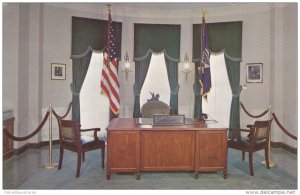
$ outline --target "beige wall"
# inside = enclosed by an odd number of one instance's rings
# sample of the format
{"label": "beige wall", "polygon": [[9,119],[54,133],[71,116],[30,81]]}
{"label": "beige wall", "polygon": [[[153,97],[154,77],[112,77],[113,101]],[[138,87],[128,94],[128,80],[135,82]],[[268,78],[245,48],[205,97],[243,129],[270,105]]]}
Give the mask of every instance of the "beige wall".
{"label": "beige wall", "polygon": [[[72,79],[71,42],[71,17],[76,16],[100,19],[107,19],[106,8],[104,4],[91,11],[85,11],[53,6],[57,4],[30,4],[29,6],[10,3],[3,6],[3,108],[12,108],[16,117],[16,135],[23,136],[28,134],[37,127],[37,123],[41,121],[50,103],[58,112],[63,113],[71,99],[70,84]],[[262,113],[270,104],[283,125],[297,134],[297,106],[297,63],[297,3],[286,6],[279,4],[272,5],[266,4],[254,5],[253,9],[219,10],[209,10],[207,17],[207,22],[243,21],[243,41],[241,71],[241,85],[245,84],[245,64],[256,62],[263,63],[263,83],[257,84],[247,84],[247,89],[242,91],[241,100],[251,113],[255,114]],[[125,9],[116,11],[113,6],[112,14],[113,20],[122,22],[122,56],[128,51],[131,60],[133,55],[133,23],[152,23],[181,24],[181,60],[187,52],[190,58],[192,54],[192,23],[200,23],[200,14],[196,11],[173,15],[162,12],[157,13],[141,12],[135,13]],[[193,116],[193,92],[192,88],[193,78],[191,73],[187,83],[185,82],[179,66],[179,112],[188,116]],[[121,96],[121,117],[131,117],[133,109],[133,97],[134,67],[132,64],[128,82],[124,83],[124,77],[120,70]],[[67,79],[63,81],[55,81],[50,79],[51,71],[51,63],[66,63]],[[271,138],[275,141],[282,141],[295,147],[298,145],[284,135],[274,125],[274,132]],[[39,137],[33,138],[32,142],[48,140],[48,123]],[[250,120],[241,110],[241,124],[245,125]],[[54,139],[58,137],[57,127],[54,120],[53,124],[54,132]],[[18,142],[15,147],[23,144]]]}

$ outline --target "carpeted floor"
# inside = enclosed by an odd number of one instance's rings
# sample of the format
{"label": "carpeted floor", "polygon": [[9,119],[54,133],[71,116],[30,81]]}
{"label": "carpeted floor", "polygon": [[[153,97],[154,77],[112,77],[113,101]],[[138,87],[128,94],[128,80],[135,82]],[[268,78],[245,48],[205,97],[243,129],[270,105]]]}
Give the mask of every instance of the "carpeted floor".
{"label": "carpeted floor", "polygon": [[[38,190],[67,189],[71,190],[78,189],[93,189],[97,190],[104,189],[159,189],[163,190],[168,189],[195,189],[199,190],[204,189],[208,190],[212,189],[217,190],[221,189],[230,190],[238,189],[239,190],[280,189],[297,190],[297,155],[285,151],[285,150],[272,148],[271,153],[271,158],[278,166],[268,169],[260,163],[264,160],[262,153],[255,153],[254,158],[254,177],[249,175],[248,154],[245,161],[241,161],[241,152],[229,149],[228,156],[228,179],[223,179],[222,172],[205,173],[199,174],[199,178],[195,180],[192,172],[145,172],[141,173],[141,180],[136,180],[135,174],[118,174],[112,173],[111,180],[106,180],[105,170],[100,167],[100,151],[93,151],[86,154],[86,160],[82,165],[80,178],[75,178],[76,166],[76,154],[65,150],[63,165],[61,171],[56,168],[50,169],[45,169],[41,166],[48,162],[48,148],[44,147],[40,149],[31,149],[18,156],[15,156],[3,162],[3,189],[25,189]],[[58,162],[59,153],[57,144],[53,149],[53,162]]]}

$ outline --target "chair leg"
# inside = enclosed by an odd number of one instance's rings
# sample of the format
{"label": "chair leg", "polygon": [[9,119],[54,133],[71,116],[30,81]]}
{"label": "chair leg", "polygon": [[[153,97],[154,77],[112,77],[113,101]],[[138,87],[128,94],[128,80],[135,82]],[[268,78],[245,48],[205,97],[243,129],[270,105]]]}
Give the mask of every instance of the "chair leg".
{"label": "chair leg", "polygon": [[250,174],[252,176],[254,176],[253,167],[253,152],[249,152],[249,160]]}
{"label": "chair leg", "polygon": [[102,148],[101,149],[101,156],[102,160],[101,158],[102,162],[102,169],[104,169],[104,165],[105,153],[105,147],[104,147]]}
{"label": "chair leg", "polygon": [[269,152],[268,148],[265,148],[265,159],[268,170],[270,168],[269,165]]}
{"label": "chair leg", "polygon": [[85,160],[85,152],[82,152],[82,157],[83,161],[82,159],[83,163]]}
{"label": "chair leg", "polygon": [[242,150],[242,160],[245,161],[245,150]]}
{"label": "chair leg", "polygon": [[77,170],[76,177],[79,177],[80,173],[81,161],[81,152],[78,152],[77,163]]}
{"label": "chair leg", "polygon": [[61,169],[63,158],[64,149],[61,147],[60,148],[60,155],[59,160],[58,169]]}

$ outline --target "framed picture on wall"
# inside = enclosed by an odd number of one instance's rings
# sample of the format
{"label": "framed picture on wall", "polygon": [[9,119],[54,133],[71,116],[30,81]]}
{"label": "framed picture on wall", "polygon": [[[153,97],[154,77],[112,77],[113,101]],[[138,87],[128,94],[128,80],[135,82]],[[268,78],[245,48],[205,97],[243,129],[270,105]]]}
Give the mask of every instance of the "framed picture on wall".
{"label": "framed picture on wall", "polygon": [[261,63],[247,63],[246,66],[246,82],[249,83],[262,83],[263,81],[263,64]]}
{"label": "framed picture on wall", "polygon": [[51,66],[51,80],[66,80],[66,64],[54,63],[52,63]]}

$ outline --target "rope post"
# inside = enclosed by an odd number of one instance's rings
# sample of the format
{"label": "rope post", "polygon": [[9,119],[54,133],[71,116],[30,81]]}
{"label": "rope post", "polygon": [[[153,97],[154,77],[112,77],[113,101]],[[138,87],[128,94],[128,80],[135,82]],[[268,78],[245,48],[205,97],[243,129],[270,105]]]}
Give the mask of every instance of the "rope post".
{"label": "rope post", "polygon": [[[271,147],[271,130],[270,132],[268,146],[268,151],[269,155],[268,157],[269,165],[270,169],[271,167],[275,167],[277,166],[275,162],[274,162],[270,159],[271,153],[270,149]],[[271,120],[273,116],[272,117],[272,113],[271,104],[269,107],[269,120]],[[267,166],[266,161],[262,161],[261,164],[264,164],[262,165]]]}
{"label": "rope post", "polygon": [[57,167],[57,164],[56,163],[52,163],[52,106],[50,103],[49,108],[49,113],[50,111],[49,118],[49,159],[48,163],[45,164],[44,163],[43,168],[49,169]]}

